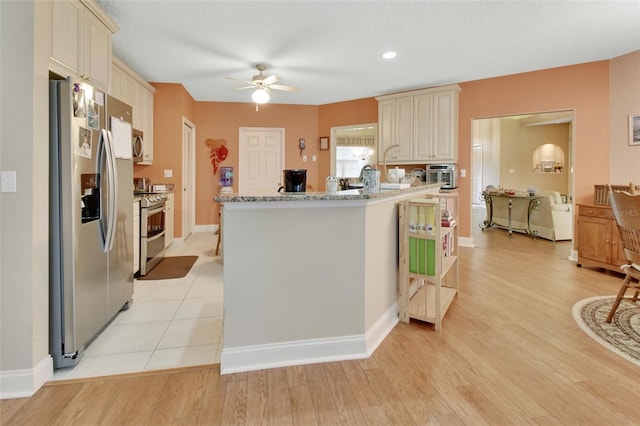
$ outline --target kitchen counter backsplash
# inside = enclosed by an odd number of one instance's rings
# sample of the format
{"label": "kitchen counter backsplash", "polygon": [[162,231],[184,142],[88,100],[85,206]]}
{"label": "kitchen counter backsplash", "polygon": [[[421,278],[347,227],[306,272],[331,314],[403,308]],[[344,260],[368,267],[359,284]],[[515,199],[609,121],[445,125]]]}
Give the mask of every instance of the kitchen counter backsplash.
{"label": "kitchen counter backsplash", "polygon": [[365,192],[361,189],[357,189],[338,191],[334,193],[324,192],[301,192],[297,193],[291,192],[287,192],[264,195],[240,194],[220,194],[215,197],[213,201],[225,203],[239,202],[302,201],[343,200],[360,200],[384,198],[401,194],[416,192],[432,189],[438,189],[441,184],[424,184],[401,189],[382,190],[378,192]]}

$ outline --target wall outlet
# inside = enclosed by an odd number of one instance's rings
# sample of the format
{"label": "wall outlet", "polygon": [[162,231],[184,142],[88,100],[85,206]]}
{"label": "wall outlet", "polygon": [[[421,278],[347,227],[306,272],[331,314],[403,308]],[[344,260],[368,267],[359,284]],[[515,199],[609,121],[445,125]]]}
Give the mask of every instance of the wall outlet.
{"label": "wall outlet", "polygon": [[317,156],[315,155],[312,156],[312,160],[313,162],[317,161]]}
{"label": "wall outlet", "polygon": [[460,177],[466,177],[466,169],[460,169]]}
{"label": "wall outlet", "polygon": [[169,170],[164,170],[163,176],[166,178],[171,178],[172,176],[172,169],[167,169]]}
{"label": "wall outlet", "polygon": [[2,171],[0,174],[0,192],[16,192],[17,183],[16,182],[16,171]]}
{"label": "wall outlet", "polygon": [[305,162],[307,161],[307,155],[303,155],[302,157],[302,161]]}

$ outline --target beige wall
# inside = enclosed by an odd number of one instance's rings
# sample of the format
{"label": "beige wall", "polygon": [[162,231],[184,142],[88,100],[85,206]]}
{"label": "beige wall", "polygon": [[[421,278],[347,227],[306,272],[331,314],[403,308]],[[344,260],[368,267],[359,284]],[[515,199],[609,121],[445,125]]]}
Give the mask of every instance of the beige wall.
{"label": "beige wall", "polygon": [[611,102],[610,113],[610,121],[611,125],[609,134],[610,170],[610,183],[619,184],[624,184],[631,181],[637,184],[640,180],[640,146],[628,146],[628,115],[633,114],[640,114],[640,50],[632,53],[612,59],[610,63],[610,98]]}
{"label": "beige wall", "polygon": [[[569,194],[569,182],[570,152],[569,148],[570,124],[559,124],[535,126],[522,126],[517,119],[509,118],[502,118],[500,130],[501,163],[500,170],[500,185],[505,188],[522,189],[533,187],[540,191],[557,191],[563,194]],[[566,170],[561,173],[534,173],[532,161],[535,150],[544,144],[553,144],[558,146],[563,150],[565,158],[564,165]]]}
{"label": "beige wall", "polygon": [[[48,160],[48,36],[49,8],[46,2],[1,2],[0,3],[0,62],[2,66],[0,77],[0,169],[17,173],[17,192],[0,194],[0,372],[19,371],[21,377],[35,376],[34,383],[20,383],[37,389],[41,384],[36,379],[46,380],[48,353]],[[4,394],[5,377],[0,374],[0,391]]]}

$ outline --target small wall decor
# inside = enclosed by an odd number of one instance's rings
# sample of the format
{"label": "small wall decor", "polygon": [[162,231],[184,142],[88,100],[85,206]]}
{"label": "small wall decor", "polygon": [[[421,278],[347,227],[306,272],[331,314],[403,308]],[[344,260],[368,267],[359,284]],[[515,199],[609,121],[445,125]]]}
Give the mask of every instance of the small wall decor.
{"label": "small wall decor", "polygon": [[328,150],[329,148],[329,137],[320,137],[320,150]]}
{"label": "small wall decor", "polygon": [[226,147],[226,139],[206,139],[205,144],[210,150],[210,157],[213,168],[214,175],[217,174],[219,168],[219,164],[226,159],[228,154],[228,150]]}
{"label": "small wall decor", "polygon": [[629,145],[640,145],[640,114],[629,115]]}

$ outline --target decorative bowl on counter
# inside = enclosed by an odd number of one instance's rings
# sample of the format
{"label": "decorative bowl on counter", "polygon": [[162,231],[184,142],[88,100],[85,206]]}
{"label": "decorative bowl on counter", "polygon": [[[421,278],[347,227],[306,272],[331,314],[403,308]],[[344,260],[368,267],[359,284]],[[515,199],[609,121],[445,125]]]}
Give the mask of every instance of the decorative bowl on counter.
{"label": "decorative bowl on counter", "polygon": [[390,169],[387,172],[387,181],[391,183],[400,183],[404,177],[405,175],[405,170],[398,167],[394,167],[396,168]]}

